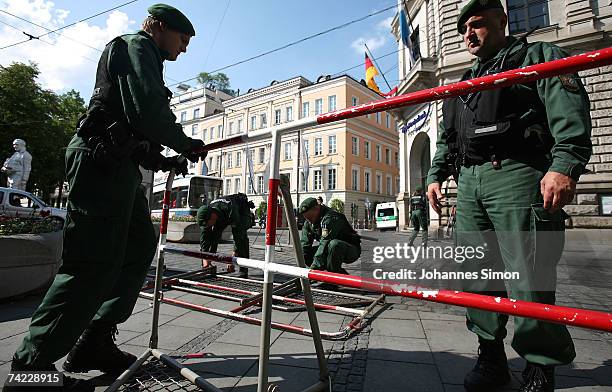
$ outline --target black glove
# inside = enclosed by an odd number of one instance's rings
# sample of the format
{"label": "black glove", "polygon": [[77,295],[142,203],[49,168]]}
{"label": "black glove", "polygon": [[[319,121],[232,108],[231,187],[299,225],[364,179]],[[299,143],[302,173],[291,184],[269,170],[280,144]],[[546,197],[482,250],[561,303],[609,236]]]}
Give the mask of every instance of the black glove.
{"label": "black glove", "polygon": [[204,160],[207,155],[208,151],[200,152],[191,152],[194,150],[200,149],[205,145],[203,141],[199,139],[191,139],[191,144],[189,150],[185,152],[183,154],[188,160],[192,162],[197,163],[199,159],[200,159]]}
{"label": "black glove", "polygon": [[165,171],[169,171],[174,169],[176,175],[182,174],[184,176],[188,174],[188,167],[187,160],[183,159],[179,162],[177,155],[172,157],[168,157],[163,159],[160,166],[160,170]]}

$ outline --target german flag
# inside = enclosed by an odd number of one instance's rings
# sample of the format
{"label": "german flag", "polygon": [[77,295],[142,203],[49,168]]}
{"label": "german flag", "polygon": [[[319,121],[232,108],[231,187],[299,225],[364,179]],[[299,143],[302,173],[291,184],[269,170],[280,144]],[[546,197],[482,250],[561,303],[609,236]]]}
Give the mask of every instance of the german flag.
{"label": "german flag", "polygon": [[376,83],[374,79],[375,76],[379,74],[366,52],[365,57],[366,79],[366,84],[369,88],[373,90],[379,94],[381,94],[380,90]]}

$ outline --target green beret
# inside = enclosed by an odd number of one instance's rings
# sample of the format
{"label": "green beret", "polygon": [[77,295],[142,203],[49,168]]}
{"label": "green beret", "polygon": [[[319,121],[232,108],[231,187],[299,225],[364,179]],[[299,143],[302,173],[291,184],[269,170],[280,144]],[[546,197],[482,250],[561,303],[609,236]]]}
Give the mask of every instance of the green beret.
{"label": "green beret", "polygon": [[169,5],[158,3],[160,4],[155,4],[148,8],[148,13],[154,18],[165,23],[174,30],[191,36],[195,36],[195,29],[187,17],[177,9]]}
{"label": "green beret", "polygon": [[460,34],[463,34],[464,25],[467,20],[472,16],[478,12],[489,9],[504,9],[504,8],[500,0],[470,0],[462,9],[458,17],[457,29]]}
{"label": "green beret", "polygon": [[318,205],[318,203],[316,199],[311,197],[304,199],[300,205],[299,209],[299,213],[302,214],[305,212]]}

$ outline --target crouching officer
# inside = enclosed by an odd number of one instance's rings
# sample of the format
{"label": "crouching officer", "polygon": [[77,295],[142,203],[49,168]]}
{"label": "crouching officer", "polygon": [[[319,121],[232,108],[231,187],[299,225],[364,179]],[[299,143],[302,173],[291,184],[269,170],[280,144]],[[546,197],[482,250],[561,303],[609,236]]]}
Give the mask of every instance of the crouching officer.
{"label": "crouching officer", "polygon": [[422,192],[422,188],[417,187],[410,199],[410,217],[413,229],[409,242],[409,246],[412,246],[420,230],[423,230],[422,237],[422,246],[427,248],[428,236],[428,228],[427,205],[426,200]]}
{"label": "crouching officer", "polygon": [[[197,222],[200,227],[201,233],[200,239],[201,251],[206,252],[216,253],[223,232],[228,225],[231,225],[234,244],[234,256],[250,258],[249,249],[248,229],[253,226],[254,218],[250,208],[255,208],[254,202],[248,200],[245,194],[240,193],[213,200],[208,206],[201,206],[197,213]],[[242,278],[248,278],[248,269],[244,267],[240,267],[238,276]]]}
{"label": "crouching officer", "polygon": [[[189,152],[204,145],[202,141],[187,138],[168,105],[171,92],[163,85],[163,60],[174,61],[186,48],[195,32],[191,23],[180,11],[167,5],[157,4],[148,9],[149,15],[138,33],[123,35],[112,40],[103,51],[98,65],[94,92],[91,98],[86,116],[79,121],[78,130],[66,149],[66,173],[70,186],[63,246],[63,263],[38,309],[33,314],[29,330],[14,356],[11,367],[12,371],[42,371],[55,370],[53,363],[69,353],[63,369],[72,372],[99,371],[120,374],[135,361],[134,356],[119,349],[114,342],[117,325],[127,320],[131,314],[156,249],[156,238],[146,198],[143,191],[140,165],[153,169],[176,167],[180,173],[185,171],[176,159],[167,160],[158,153],[165,145],[197,162],[200,157]],[[62,387],[15,387],[4,384],[3,392],[28,390],[45,391],[94,391],[94,386],[87,381],[64,377]]]}
{"label": "crouching officer", "polygon": [[[354,263],[361,255],[360,237],[350,225],[345,215],[337,212],[324,205],[318,203],[315,198],[307,198],[300,204],[299,213],[303,215],[306,221],[301,232],[301,243],[306,264],[312,269],[347,274],[346,270],[342,267],[342,263]],[[318,247],[313,246],[314,240],[320,241]]]}
{"label": "crouching officer", "polygon": [[[568,74],[445,100],[442,108],[443,118],[437,143],[437,148],[427,180],[430,204],[437,212],[441,212],[441,184],[449,177],[448,163],[452,160],[458,172],[456,228],[457,242],[460,246],[485,247],[484,257],[465,260],[460,266],[465,272],[476,273],[484,269],[517,273],[521,278],[506,281],[499,279],[473,279],[462,282],[466,291],[484,293],[495,296],[508,297],[506,283],[512,298],[548,304],[555,304],[556,268],[563,249],[565,213],[560,209],[573,200],[577,180],[584,171],[592,151],[590,136],[591,126],[588,97],[578,75]],[[460,11],[457,27],[469,53],[478,58],[463,76],[463,80],[559,59],[567,55],[558,47],[546,42],[528,43],[525,35],[519,39],[505,35],[508,18],[500,0],[472,0]],[[575,348],[566,326],[515,316],[512,347],[527,362],[520,392],[549,392],[554,390],[554,366],[571,363],[575,356]],[[464,384],[467,391],[493,391],[511,380],[503,341],[507,333],[508,315],[474,309],[467,309],[467,327],[479,338],[478,360],[472,371],[465,376]]]}

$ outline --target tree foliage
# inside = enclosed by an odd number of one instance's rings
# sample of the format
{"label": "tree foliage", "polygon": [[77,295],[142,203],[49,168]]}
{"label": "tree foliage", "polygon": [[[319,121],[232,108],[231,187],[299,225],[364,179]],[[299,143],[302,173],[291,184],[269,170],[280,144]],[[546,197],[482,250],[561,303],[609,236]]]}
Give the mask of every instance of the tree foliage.
{"label": "tree foliage", "polygon": [[255,212],[255,215],[259,218],[266,216],[267,212],[267,202],[263,201],[262,201],[258,207]]}
{"label": "tree foliage", "polygon": [[[49,90],[43,89],[37,81],[40,72],[35,64],[14,63],[7,67],[0,67],[0,158],[2,162],[13,154],[12,141],[17,138],[25,139],[27,145],[27,149],[33,156],[32,169],[26,190],[37,192],[44,200],[60,184],[64,182],[64,162],[65,148],[73,134],[77,119],[86,109],[85,104],[79,93],[73,90],[59,95]],[[5,178],[1,178],[4,184]]]}
{"label": "tree foliage", "polygon": [[332,199],[329,204],[329,207],[334,210],[340,213],[344,213],[344,206],[345,208],[344,202],[338,199]]}
{"label": "tree foliage", "polygon": [[218,90],[222,91],[232,96],[236,96],[236,90],[231,89],[229,77],[225,73],[219,72],[221,73],[211,74],[207,72],[200,72],[197,78],[198,82],[205,86],[211,86]]}

